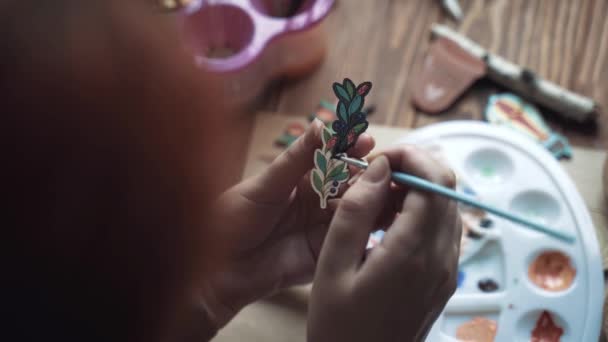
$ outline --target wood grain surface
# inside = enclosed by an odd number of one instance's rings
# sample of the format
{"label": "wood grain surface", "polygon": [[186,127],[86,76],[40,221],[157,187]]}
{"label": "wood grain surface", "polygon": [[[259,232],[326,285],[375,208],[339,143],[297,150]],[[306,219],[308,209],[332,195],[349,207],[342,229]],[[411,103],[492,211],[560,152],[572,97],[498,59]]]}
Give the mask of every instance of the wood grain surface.
{"label": "wood grain surface", "polygon": [[[497,54],[537,72],[540,76],[569,89],[595,99],[605,110],[608,106],[608,0],[460,0],[465,16],[459,24],[451,20],[439,6],[439,1],[417,0],[339,0],[326,22],[329,46],[327,59],[320,69],[305,79],[292,82],[278,82],[263,109],[285,113],[305,114],[322,99],[334,99],[329,85],[334,81],[347,76],[356,81],[373,80],[375,88],[369,98],[377,105],[378,112],[371,118],[372,123],[409,128],[423,126],[437,121],[460,119],[481,119],[488,95],[504,90],[489,81],[482,80],[476,84],[449,110],[437,116],[430,116],[415,110],[410,103],[411,72],[417,68],[429,45],[430,25],[435,22],[449,25]],[[562,120],[546,109],[542,109],[551,126],[568,137],[573,145],[599,148],[608,146],[608,118],[606,113],[601,114],[596,125],[579,125]]]}

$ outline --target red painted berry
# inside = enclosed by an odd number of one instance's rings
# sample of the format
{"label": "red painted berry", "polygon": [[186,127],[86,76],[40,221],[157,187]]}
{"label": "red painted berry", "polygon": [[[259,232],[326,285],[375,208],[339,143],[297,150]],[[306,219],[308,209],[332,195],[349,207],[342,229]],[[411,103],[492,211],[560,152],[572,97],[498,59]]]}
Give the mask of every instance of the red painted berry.
{"label": "red painted berry", "polygon": [[354,142],[356,136],[354,132],[354,131],[351,130],[348,134],[347,136],[347,140],[348,144],[350,144]]}
{"label": "red painted berry", "polygon": [[370,85],[366,84],[358,88],[357,93],[360,95],[362,95],[366,93],[369,88],[369,86]]}
{"label": "red painted berry", "polygon": [[327,143],[326,148],[328,149],[332,149],[335,145],[337,141],[337,137],[335,136],[333,136]]}

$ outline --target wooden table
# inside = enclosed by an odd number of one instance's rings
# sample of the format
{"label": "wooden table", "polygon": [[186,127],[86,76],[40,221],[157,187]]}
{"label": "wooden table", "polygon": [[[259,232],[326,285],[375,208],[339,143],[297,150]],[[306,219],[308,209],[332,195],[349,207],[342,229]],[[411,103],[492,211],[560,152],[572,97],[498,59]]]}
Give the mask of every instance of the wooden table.
{"label": "wooden table", "polygon": [[[367,101],[376,105],[378,111],[369,119],[372,123],[404,128],[414,128],[445,120],[466,119],[480,119],[489,95],[504,90],[487,80],[479,81],[461,97],[453,107],[441,115],[431,116],[416,110],[410,104],[411,75],[424,56],[429,44],[431,23],[442,23],[454,28],[495,53],[536,72],[541,76],[571,90],[593,98],[608,112],[608,19],[608,0],[460,0],[465,16],[459,24],[447,16],[436,0],[336,0],[335,7],[323,24],[328,37],[328,51],[326,59],[319,69],[305,78],[294,81],[276,81],[263,98],[257,109],[295,116],[306,116],[316,107],[321,99],[335,100],[330,86],[334,81],[349,77],[358,82],[369,80],[374,81],[374,88]],[[555,114],[542,109],[552,128],[568,137],[574,146],[601,148],[608,146],[608,113],[601,114],[595,125],[577,125],[560,119]],[[244,113],[230,125],[238,142],[226,148],[226,153],[234,156],[236,162],[244,165],[247,141],[252,131],[254,120],[252,113]],[[238,181],[241,175],[238,169],[226,173],[227,185]]]}
{"label": "wooden table", "polygon": [[[410,104],[411,71],[417,68],[429,45],[430,25],[436,22],[451,26],[496,54],[535,71],[541,76],[562,86],[595,99],[605,110],[608,106],[608,0],[460,0],[465,16],[460,24],[451,20],[439,6],[439,1],[421,0],[337,0],[334,10],[326,20],[329,47],[326,61],[317,71],[306,79],[288,83],[280,83],[272,92],[263,109],[297,115],[308,113],[321,99],[333,100],[330,84],[347,76],[358,82],[369,80],[374,81],[374,89],[369,97],[379,111],[370,119],[373,123],[406,128],[420,127],[437,121],[459,119],[480,119],[488,96],[502,89],[488,81],[480,81],[462,97],[455,106],[440,116],[429,116],[414,109]],[[608,146],[608,112],[601,116],[596,126],[579,126],[559,120],[550,112],[543,110],[554,129],[566,135],[574,145],[599,148]]]}
{"label": "wooden table", "polygon": [[[277,151],[272,149],[272,141],[282,130],[287,119],[306,116],[323,99],[333,100],[330,83],[348,76],[356,81],[373,80],[374,89],[368,100],[376,105],[378,111],[369,119],[373,124],[403,128],[415,128],[439,121],[459,119],[480,119],[488,96],[502,90],[487,80],[478,82],[448,111],[438,116],[429,116],[414,109],[410,104],[411,75],[425,54],[428,46],[430,25],[436,22],[449,25],[486,47],[491,51],[537,72],[540,76],[572,90],[593,98],[604,108],[608,106],[608,0],[492,0],[460,0],[465,16],[463,22],[455,23],[444,14],[437,1],[423,0],[340,0],[325,22],[330,44],[326,61],[318,70],[306,78],[293,82],[277,82],[267,95],[261,108],[276,113],[270,120],[265,115],[255,126],[255,116],[244,116],[233,129],[252,133],[252,143],[240,146],[251,153],[231,153],[246,160],[245,176],[258,172]],[[305,329],[308,288],[298,288],[248,306],[214,341],[305,341]],[[598,230],[598,238],[603,242],[606,237],[607,208],[601,189],[601,168],[606,158],[605,151],[576,149],[574,159],[564,164],[586,201]],[[568,137],[575,147],[606,148],[608,144],[608,115],[601,115],[595,126],[580,126],[558,119],[553,113],[543,110],[552,128]],[[404,132],[383,126],[381,134],[375,136],[380,144]],[[602,252],[607,266],[608,252],[604,245]]]}
{"label": "wooden table", "polygon": [[[245,341],[252,342],[297,342],[306,340],[306,321],[309,287],[301,287],[288,290],[268,299],[257,302],[244,309],[213,341],[219,342]],[[602,247],[602,254],[604,262],[604,269],[608,268],[608,206],[600,184],[602,183],[602,166],[606,159],[606,151],[575,147],[573,160],[562,162],[562,165],[574,181],[590,212],[596,228],[598,239]],[[254,133],[248,147],[247,162],[242,177],[249,177],[263,170],[268,165],[270,160],[282,152],[281,148],[274,146],[273,142],[288,123],[296,120],[305,122],[305,118],[296,118],[292,116],[266,113],[257,115],[255,119]],[[378,149],[387,146],[407,133],[406,129],[375,125],[371,125],[368,131],[376,140]],[[608,327],[605,323],[604,331],[608,331]],[[608,317],[605,309],[604,316]]]}

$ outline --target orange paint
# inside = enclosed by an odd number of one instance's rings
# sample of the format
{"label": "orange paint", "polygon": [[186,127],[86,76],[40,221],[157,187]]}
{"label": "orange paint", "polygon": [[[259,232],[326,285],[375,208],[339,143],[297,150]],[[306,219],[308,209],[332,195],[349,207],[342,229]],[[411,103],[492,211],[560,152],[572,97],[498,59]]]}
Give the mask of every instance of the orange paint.
{"label": "orange paint", "polygon": [[559,342],[560,338],[563,334],[563,329],[555,324],[551,316],[547,311],[543,311],[543,312],[539,318],[533,331],[532,330],[531,342]]}
{"label": "orange paint", "polygon": [[539,255],[532,263],[529,268],[528,273],[529,279],[537,286],[548,291],[556,292],[565,290],[571,286],[576,275],[576,270],[572,265],[568,256],[560,252],[554,251],[547,251]]}
{"label": "orange paint", "polygon": [[316,114],[316,118],[317,118],[327,125],[331,125],[332,122],[337,118],[335,113],[325,108],[322,107],[317,110]]}
{"label": "orange paint", "polygon": [[302,135],[305,131],[305,127],[300,123],[298,122],[294,122],[289,124],[286,130],[288,134],[292,135],[290,136],[298,137]]}
{"label": "orange paint", "polygon": [[456,338],[461,342],[493,342],[495,338],[497,331],[497,325],[495,321],[482,317],[476,317],[471,320],[465,323],[458,327],[456,334]]}

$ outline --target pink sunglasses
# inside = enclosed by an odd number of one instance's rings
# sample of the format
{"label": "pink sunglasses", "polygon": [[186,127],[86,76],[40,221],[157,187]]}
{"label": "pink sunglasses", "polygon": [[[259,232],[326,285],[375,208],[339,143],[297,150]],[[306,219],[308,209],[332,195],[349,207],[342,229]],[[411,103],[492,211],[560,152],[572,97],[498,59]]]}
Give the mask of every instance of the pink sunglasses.
{"label": "pink sunglasses", "polygon": [[332,8],[334,0],[197,0],[181,10],[179,17],[185,36],[186,45],[193,54],[198,66],[212,74],[218,75],[218,80],[226,85],[231,92],[238,92],[242,103],[260,94],[268,80],[282,76],[295,77],[304,75],[310,72],[322,61],[326,51],[325,35],[320,24]]}

